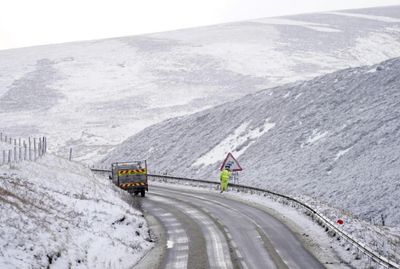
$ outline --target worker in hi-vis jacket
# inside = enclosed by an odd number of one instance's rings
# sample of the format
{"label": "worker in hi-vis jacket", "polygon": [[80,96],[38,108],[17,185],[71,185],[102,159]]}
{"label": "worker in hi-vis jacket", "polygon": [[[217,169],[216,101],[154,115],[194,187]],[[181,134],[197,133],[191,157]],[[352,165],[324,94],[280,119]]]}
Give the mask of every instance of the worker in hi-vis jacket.
{"label": "worker in hi-vis jacket", "polygon": [[230,167],[226,165],[223,171],[222,170],[220,175],[221,189],[221,193],[224,193],[222,192],[227,191],[229,180],[231,176],[232,172],[231,174]]}

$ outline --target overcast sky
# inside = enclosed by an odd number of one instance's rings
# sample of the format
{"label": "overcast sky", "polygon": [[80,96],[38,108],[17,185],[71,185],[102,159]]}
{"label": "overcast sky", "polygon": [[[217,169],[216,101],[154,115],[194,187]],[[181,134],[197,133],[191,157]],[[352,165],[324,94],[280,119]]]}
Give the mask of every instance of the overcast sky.
{"label": "overcast sky", "polygon": [[122,36],[133,35],[228,22],[265,17],[321,11],[389,5],[400,5],[400,0],[0,0],[0,50],[4,49],[37,45]]}

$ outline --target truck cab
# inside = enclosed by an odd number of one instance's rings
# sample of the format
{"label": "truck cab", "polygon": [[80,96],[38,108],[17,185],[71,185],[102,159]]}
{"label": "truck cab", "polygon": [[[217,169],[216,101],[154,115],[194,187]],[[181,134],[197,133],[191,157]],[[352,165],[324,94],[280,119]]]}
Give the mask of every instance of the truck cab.
{"label": "truck cab", "polygon": [[130,193],[137,195],[140,193],[142,197],[145,197],[145,192],[148,191],[147,165],[146,160],[142,161],[118,162],[111,164],[111,173],[110,178],[114,184],[122,189],[126,190]]}

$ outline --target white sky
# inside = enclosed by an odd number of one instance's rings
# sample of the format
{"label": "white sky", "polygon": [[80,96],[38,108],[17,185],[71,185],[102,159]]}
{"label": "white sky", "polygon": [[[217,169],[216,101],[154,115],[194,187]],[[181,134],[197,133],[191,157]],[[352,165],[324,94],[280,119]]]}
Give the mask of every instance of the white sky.
{"label": "white sky", "polygon": [[300,13],[388,5],[400,5],[400,0],[0,0],[0,50],[4,49],[54,43],[133,35],[148,33],[227,22],[258,18]]}

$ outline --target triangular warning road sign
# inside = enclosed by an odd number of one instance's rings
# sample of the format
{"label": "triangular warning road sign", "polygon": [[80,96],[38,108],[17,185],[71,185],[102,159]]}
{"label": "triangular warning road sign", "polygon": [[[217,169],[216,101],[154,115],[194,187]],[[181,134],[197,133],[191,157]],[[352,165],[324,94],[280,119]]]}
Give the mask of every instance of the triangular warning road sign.
{"label": "triangular warning road sign", "polygon": [[225,159],[220,168],[221,172],[226,166],[229,166],[230,170],[233,171],[241,171],[243,170],[236,159],[235,159],[231,153],[228,153],[227,157]]}

